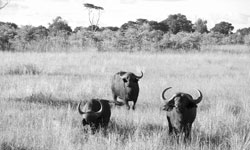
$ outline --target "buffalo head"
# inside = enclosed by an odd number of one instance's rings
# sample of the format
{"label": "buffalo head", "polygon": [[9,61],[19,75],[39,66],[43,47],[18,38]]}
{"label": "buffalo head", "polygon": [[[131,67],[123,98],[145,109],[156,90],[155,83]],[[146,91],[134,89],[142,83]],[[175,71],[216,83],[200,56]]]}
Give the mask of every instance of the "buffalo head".
{"label": "buffalo head", "polygon": [[117,97],[118,97],[123,100],[127,107],[127,109],[130,109],[130,107],[128,103],[129,101],[133,101],[133,105],[132,107],[133,111],[135,108],[135,104],[136,104],[139,93],[139,86],[138,82],[143,76],[143,72],[141,72],[141,76],[136,76],[134,73],[121,71],[117,73],[112,77],[112,79],[111,88],[114,101],[118,104],[120,105],[121,104],[117,101]]}
{"label": "buffalo head", "polygon": [[197,105],[197,104],[201,102],[202,98],[202,93],[198,89],[199,97],[195,100],[190,94],[179,92],[175,94],[169,99],[167,100],[164,95],[166,91],[170,89],[171,87],[165,89],[162,93],[162,98],[165,102],[166,101],[164,106],[163,107],[163,111],[164,109],[167,113],[167,117],[169,128],[169,133],[172,134],[173,132],[177,135],[181,134],[179,133],[184,133],[184,140],[189,139],[190,139],[191,134],[190,136],[193,121],[194,121],[196,117]]}
{"label": "buffalo head", "polygon": [[82,116],[82,122],[83,126],[88,125],[90,126],[92,130],[94,130],[100,127],[106,127],[108,124],[110,120],[111,112],[110,108],[109,101],[100,99],[92,99],[88,101],[87,102],[84,106],[83,111],[81,108],[81,101],[78,106],[78,111]]}

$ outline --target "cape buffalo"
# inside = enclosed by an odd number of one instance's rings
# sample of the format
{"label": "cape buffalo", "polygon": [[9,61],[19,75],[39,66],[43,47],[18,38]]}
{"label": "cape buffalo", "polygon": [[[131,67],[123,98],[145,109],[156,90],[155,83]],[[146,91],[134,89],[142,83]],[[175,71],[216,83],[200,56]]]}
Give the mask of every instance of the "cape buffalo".
{"label": "cape buffalo", "polygon": [[88,125],[91,127],[92,131],[99,128],[100,127],[107,127],[108,124],[110,120],[111,112],[109,102],[108,100],[98,99],[91,99],[85,104],[83,109],[81,109],[81,101],[78,106],[78,111],[82,116],[82,122],[83,126]]}
{"label": "cape buffalo", "polygon": [[[190,136],[192,125],[196,117],[197,105],[197,104],[201,102],[202,98],[202,94],[198,89],[199,96],[197,99],[193,99],[193,97],[189,94],[184,93],[180,92],[175,94],[167,101],[163,107],[163,110],[167,111],[167,117],[169,128],[169,134],[171,134],[174,132],[177,137],[180,133],[184,133],[184,138],[185,142],[188,138],[189,141],[191,138],[191,134]],[[164,97],[165,92],[171,88],[172,87],[167,87],[162,93],[162,99],[166,101],[165,95]]]}
{"label": "cape buffalo", "polygon": [[143,77],[143,73],[141,70],[141,76],[137,76],[133,73],[129,72],[120,71],[113,76],[111,83],[111,87],[113,98],[116,104],[120,105],[121,104],[117,101],[117,97],[118,97],[124,101],[129,111],[130,107],[128,103],[129,101],[133,101],[133,105],[132,107],[133,111],[135,108],[135,104],[136,104],[139,93],[139,88],[138,81]]}

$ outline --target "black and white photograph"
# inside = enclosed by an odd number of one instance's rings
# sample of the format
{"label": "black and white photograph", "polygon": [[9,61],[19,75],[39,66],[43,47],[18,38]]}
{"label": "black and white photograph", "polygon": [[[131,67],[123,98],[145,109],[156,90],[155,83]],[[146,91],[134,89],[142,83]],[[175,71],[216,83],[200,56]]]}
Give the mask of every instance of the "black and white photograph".
{"label": "black and white photograph", "polygon": [[250,150],[250,0],[0,0],[0,150]]}

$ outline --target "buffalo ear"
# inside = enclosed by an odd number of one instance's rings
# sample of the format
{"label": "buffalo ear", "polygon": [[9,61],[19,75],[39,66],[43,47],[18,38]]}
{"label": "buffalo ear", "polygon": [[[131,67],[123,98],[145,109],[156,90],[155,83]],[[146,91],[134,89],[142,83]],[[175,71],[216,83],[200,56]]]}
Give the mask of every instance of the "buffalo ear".
{"label": "buffalo ear", "polygon": [[168,102],[168,103],[164,105],[163,110],[168,111],[170,111],[175,107],[174,102],[175,101],[172,101]]}
{"label": "buffalo ear", "polygon": [[162,110],[166,111],[170,111],[174,108],[173,107],[168,105],[164,105],[162,108]]}

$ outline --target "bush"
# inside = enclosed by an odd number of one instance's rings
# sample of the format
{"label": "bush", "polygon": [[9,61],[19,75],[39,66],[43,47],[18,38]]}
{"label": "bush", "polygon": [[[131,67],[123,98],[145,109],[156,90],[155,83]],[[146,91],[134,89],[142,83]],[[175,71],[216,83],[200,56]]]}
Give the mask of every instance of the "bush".
{"label": "bush", "polygon": [[194,33],[179,32],[179,33],[175,34],[177,35],[167,33],[167,34],[164,35],[160,45],[161,49],[171,48],[172,49],[176,49],[189,50],[193,49],[200,50],[201,34],[196,32]]}
{"label": "bush", "polygon": [[245,44],[250,46],[250,33],[248,36],[247,34],[244,38],[244,42]]}
{"label": "bush", "polygon": [[226,36],[224,35],[219,33],[213,32],[209,33],[207,33],[203,34],[202,39],[202,40],[201,44],[204,45],[221,45],[222,43],[222,39]]}
{"label": "bush", "polygon": [[11,50],[13,49],[12,44],[13,44],[13,40],[15,37],[17,33],[16,34],[16,29],[12,27],[7,24],[4,24],[0,25],[0,50],[4,51],[7,50]]}

